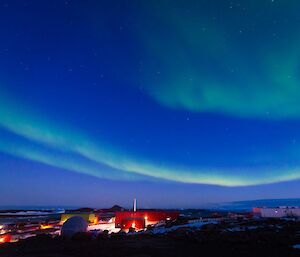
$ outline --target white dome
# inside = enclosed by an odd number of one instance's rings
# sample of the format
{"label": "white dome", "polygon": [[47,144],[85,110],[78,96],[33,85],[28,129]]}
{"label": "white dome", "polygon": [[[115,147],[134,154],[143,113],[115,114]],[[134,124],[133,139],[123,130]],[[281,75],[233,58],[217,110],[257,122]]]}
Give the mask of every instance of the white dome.
{"label": "white dome", "polygon": [[63,236],[70,237],[79,232],[86,232],[87,230],[88,224],[82,217],[78,216],[75,216],[70,218],[66,221],[65,221],[61,229],[61,235]]}

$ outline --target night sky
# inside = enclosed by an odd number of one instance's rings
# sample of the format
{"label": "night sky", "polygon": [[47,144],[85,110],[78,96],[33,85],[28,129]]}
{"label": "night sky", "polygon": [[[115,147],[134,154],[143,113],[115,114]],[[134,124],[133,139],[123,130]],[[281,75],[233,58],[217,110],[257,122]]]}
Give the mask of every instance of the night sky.
{"label": "night sky", "polygon": [[116,204],[129,206],[133,197],[137,197],[142,207],[198,207],[205,203],[266,198],[300,197],[300,0],[186,0],[116,1],[45,0],[19,1],[9,0],[0,2],[0,184],[1,191],[0,205],[59,205],[104,207]]}

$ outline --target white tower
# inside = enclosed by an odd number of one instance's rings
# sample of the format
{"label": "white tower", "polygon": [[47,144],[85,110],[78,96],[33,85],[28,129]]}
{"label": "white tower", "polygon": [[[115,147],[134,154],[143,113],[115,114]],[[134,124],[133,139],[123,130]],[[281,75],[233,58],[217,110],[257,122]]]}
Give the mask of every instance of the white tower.
{"label": "white tower", "polygon": [[136,212],[137,208],[137,202],[136,198],[134,198],[133,207],[133,211]]}

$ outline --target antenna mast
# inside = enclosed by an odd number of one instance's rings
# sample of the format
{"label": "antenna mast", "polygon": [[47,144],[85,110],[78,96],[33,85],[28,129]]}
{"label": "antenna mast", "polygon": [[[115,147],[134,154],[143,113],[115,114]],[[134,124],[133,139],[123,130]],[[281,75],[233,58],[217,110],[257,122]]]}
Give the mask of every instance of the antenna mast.
{"label": "antenna mast", "polygon": [[136,212],[137,208],[137,202],[136,198],[134,198],[133,207],[133,211]]}

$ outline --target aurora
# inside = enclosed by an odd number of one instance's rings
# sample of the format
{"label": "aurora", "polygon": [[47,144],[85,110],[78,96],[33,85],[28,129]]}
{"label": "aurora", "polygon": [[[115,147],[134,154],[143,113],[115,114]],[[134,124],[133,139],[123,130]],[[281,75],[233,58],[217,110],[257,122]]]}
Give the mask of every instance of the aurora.
{"label": "aurora", "polygon": [[[294,0],[284,4],[280,1],[261,1],[266,15],[260,15],[259,7],[251,6],[250,1],[243,1],[239,3],[232,2],[231,10],[215,16],[211,14],[199,15],[200,6],[183,14],[179,4],[168,2],[174,9],[168,8],[166,12],[157,12],[153,9],[152,18],[160,21],[160,25],[168,31],[169,37],[163,37],[160,30],[150,29],[146,36],[147,40],[145,51],[157,61],[149,62],[148,69],[152,70],[159,66],[159,73],[155,78],[145,81],[145,86],[150,96],[157,100],[161,104],[174,109],[184,109],[194,112],[214,112],[241,117],[258,118],[283,119],[296,118],[300,116],[299,89],[300,77],[299,70],[300,42],[299,31],[296,27],[283,25],[280,19],[281,14],[277,13],[277,8],[294,15],[294,9],[297,5]],[[297,22],[296,15],[288,17],[290,23]],[[225,20],[230,25],[226,26],[221,23]],[[217,14],[216,10],[209,11]],[[255,17],[255,20],[248,17]]]}
{"label": "aurora", "polygon": [[[4,27],[0,42],[0,173],[2,177],[0,187],[5,188],[16,176],[21,179],[17,183],[15,195],[45,181],[45,187],[57,181],[56,174],[60,174],[68,190],[73,193],[82,183],[88,188],[87,180],[104,187],[109,187],[123,194],[141,194],[144,189],[156,188],[156,197],[151,204],[156,205],[162,191],[175,201],[185,194],[199,196],[206,190],[208,199],[202,202],[249,198],[255,193],[259,197],[269,197],[272,191],[290,197],[281,185],[299,185],[300,177],[300,86],[300,37],[299,2],[294,0],[286,2],[279,0],[247,1],[173,1],[165,0],[146,2],[134,1],[129,4],[117,0],[113,3],[69,1],[45,1],[44,5],[35,0],[24,7],[16,2],[5,6],[7,12],[0,16],[1,24],[11,24],[10,28]],[[55,204],[56,196],[48,196]],[[224,199],[217,192],[224,192]],[[30,18],[24,14],[30,13]]]}
{"label": "aurora", "polygon": [[[147,162],[143,160],[135,160],[121,152],[108,152],[113,148],[106,146],[100,146],[94,143],[92,139],[69,130],[60,129],[56,126],[37,117],[33,117],[27,114],[20,114],[15,106],[7,104],[1,106],[1,115],[2,119],[0,125],[4,128],[16,134],[39,144],[44,144],[61,152],[55,157],[41,151],[32,150],[19,144],[11,146],[9,142],[2,141],[0,145],[0,149],[5,152],[27,159],[37,161],[51,166],[64,168],[81,173],[86,173],[93,176],[113,179],[117,178],[131,179],[135,176],[127,176],[131,173],[151,177],[187,183],[199,183],[212,184],[226,186],[242,186],[269,183],[297,179],[300,177],[300,173],[298,169],[272,171],[273,177],[267,177],[264,173],[269,173],[268,170],[260,170],[260,175],[254,178],[246,176],[241,172],[239,175],[231,175],[230,171],[214,169],[204,170],[191,169],[187,167],[180,169],[166,167]],[[93,162],[105,165],[111,168],[106,172],[101,172],[101,168],[95,166],[95,164],[80,164],[77,158],[71,161],[62,157],[66,151],[79,155]],[[5,99],[1,98],[1,103],[5,103]],[[111,169],[117,169],[117,173]],[[102,149],[108,149],[104,152]],[[46,126],[39,124],[47,124]],[[246,170],[247,174],[250,171]]]}

